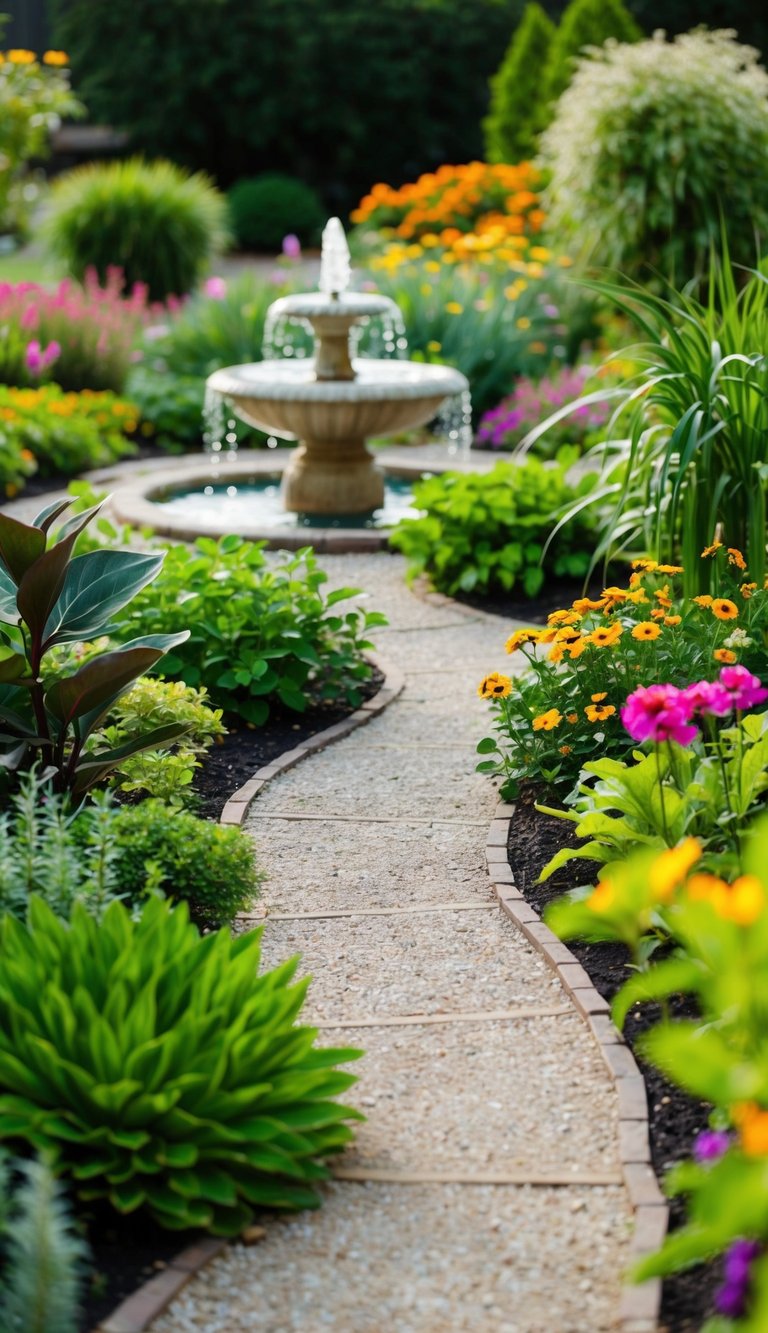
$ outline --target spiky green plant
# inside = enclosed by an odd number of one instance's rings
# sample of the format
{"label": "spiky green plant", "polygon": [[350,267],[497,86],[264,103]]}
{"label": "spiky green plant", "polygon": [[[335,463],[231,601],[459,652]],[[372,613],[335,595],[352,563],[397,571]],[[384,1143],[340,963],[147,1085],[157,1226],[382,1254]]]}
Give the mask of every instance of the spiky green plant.
{"label": "spiky green plant", "polygon": [[518,162],[534,154],[540,118],[540,101],[542,84],[546,82],[553,41],[556,29],[542,7],[534,1],[527,4],[521,20],[514,33],[499,69],[490,82],[491,94],[489,113],[483,123],[486,153],[489,162]]}
{"label": "spiky green plant", "polygon": [[[38,1160],[21,1163],[22,1181],[11,1200],[7,1197],[3,1200],[5,1241],[2,1279],[0,1283],[0,1325],[5,1333],[79,1333],[79,1299],[87,1245],[74,1233],[61,1188],[46,1163]],[[7,1189],[8,1174],[3,1162],[4,1183]]]}
{"label": "spiky green plant", "polygon": [[162,1225],[173,1230],[199,1226],[224,1235],[236,1234],[250,1218],[254,1205],[291,1209],[318,1205],[314,1184],[329,1174],[322,1160],[348,1143],[353,1133],[345,1121],[363,1117],[333,1100],[356,1080],[335,1067],[360,1055],[358,1051],[315,1047],[316,1029],[296,1025],[309,982],[291,984],[299,959],[259,975],[261,929],[233,937],[227,929],[201,937],[185,910],[153,898],[136,921],[119,901],[110,906],[98,924],[77,904],[69,923],[62,923],[39,898],[31,899],[28,925],[6,916],[0,923],[0,1138],[48,1152],[55,1175],[68,1179],[81,1200],[107,1199],[122,1214],[144,1208]]}
{"label": "spiky green plant", "polygon": [[151,300],[163,300],[170,295],[183,296],[194,288],[214,255],[227,241],[226,201],[202,173],[192,175],[169,161],[148,162],[135,158],[125,161],[86,164],[59,178],[52,190],[46,233],[52,250],[64,260],[75,278],[82,279],[90,267],[105,281],[110,269],[119,266],[129,289],[137,282],[147,285]]}

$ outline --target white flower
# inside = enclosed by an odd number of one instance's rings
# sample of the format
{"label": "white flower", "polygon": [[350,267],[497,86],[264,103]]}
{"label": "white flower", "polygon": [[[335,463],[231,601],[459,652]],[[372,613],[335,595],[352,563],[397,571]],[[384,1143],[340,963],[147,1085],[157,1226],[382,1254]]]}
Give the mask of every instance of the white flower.
{"label": "white flower", "polygon": [[754,641],[743,628],[737,628],[733,630],[728,638],[724,640],[724,647],[731,649],[742,648],[752,645]]}

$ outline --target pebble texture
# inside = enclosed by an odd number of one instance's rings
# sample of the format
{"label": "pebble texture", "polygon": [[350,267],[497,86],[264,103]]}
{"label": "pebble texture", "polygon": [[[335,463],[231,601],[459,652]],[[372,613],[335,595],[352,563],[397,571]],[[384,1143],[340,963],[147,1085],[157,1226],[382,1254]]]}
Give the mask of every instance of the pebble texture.
{"label": "pebble texture", "polygon": [[[324,556],[331,584],[363,586],[392,623],[376,635],[379,651],[406,672],[406,692],[368,727],[271,782],[254,801],[246,822],[268,876],[262,894],[265,965],[301,953],[301,971],[313,975],[306,1014],[322,1025],[320,1040],[325,1045],[362,1047],[367,1056],[353,1067],[360,1081],[347,1097],[369,1116],[339,1166],[354,1173],[381,1171],[534,1179],[543,1173],[569,1182],[574,1171],[619,1179],[616,1094],[591,1035],[552,974],[511,920],[494,910],[482,853],[496,798],[492,785],[475,774],[475,745],[484,728],[483,704],[473,696],[482,674],[511,667],[502,647],[510,627],[496,620],[421,603],[404,588],[402,560],[393,556]],[[323,1209],[292,1218],[262,1217],[267,1237],[255,1248],[232,1247],[198,1276],[153,1326],[153,1333],[312,1333],[326,1328],[341,1333],[606,1333],[617,1326],[622,1272],[627,1263],[630,1209],[624,1186],[381,1182],[338,1181],[325,1188]]]}

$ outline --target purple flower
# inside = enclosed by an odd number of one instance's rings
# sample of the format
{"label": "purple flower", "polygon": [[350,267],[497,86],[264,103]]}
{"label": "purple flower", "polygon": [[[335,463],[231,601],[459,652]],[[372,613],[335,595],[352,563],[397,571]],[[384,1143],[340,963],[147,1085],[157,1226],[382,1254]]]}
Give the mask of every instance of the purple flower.
{"label": "purple flower", "polygon": [[287,258],[296,260],[301,258],[301,244],[299,238],[294,234],[288,234],[283,237],[282,246],[282,253]]}
{"label": "purple flower", "polygon": [[204,294],[211,299],[217,300],[221,300],[226,297],[227,289],[227,284],[225,279],[219,276],[214,275],[206,279],[203,285]]}
{"label": "purple flower", "polygon": [[755,1241],[741,1239],[734,1242],[729,1248],[724,1257],[724,1284],[715,1294],[715,1306],[718,1312],[729,1318],[738,1318],[744,1314],[746,1309],[751,1277],[751,1265],[761,1252],[761,1244]]}
{"label": "purple flower", "polygon": [[702,1163],[718,1160],[728,1149],[731,1143],[731,1136],[725,1131],[707,1130],[700,1133],[694,1141],[693,1154],[696,1161]]}

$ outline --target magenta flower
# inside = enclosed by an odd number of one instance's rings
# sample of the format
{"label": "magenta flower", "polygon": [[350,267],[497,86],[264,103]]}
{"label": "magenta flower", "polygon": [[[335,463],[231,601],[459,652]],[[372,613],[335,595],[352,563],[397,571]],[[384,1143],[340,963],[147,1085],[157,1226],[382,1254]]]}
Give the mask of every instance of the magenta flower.
{"label": "magenta flower", "polygon": [[302,249],[300,241],[297,235],[293,234],[288,234],[283,237],[282,246],[282,253],[287,258],[296,260],[301,258]]}
{"label": "magenta flower", "polygon": [[718,1160],[729,1149],[731,1142],[731,1137],[726,1131],[706,1130],[697,1135],[693,1147],[693,1156],[697,1162],[702,1163]]}
{"label": "magenta flower", "polygon": [[729,1248],[724,1257],[724,1285],[715,1293],[715,1308],[722,1314],[729,1318],[738,1319],[745,1313],[750,1292],[751,1278],[751,1267],[754,1261],[761,1253],[761,1246],[758,1242],[750,1240],[736,1240]]}
{"label": "magenta flower", "polygon": [[768,689],[763,687],[758,677],[749,672],[746,668],[740,665],[723,667],[720,673],[719,680],[724,688],[728,691],[734,708],[741,710],[751,708],[768,698]]}
{"label": "magenta flower", "polygon": [[656,742],[671,740],[680,745],[687,745],[698,735],[697,726],[690,724],[693,708],[685,693],[668,683],[646,687],[641,686],[629,695],[621,712],[622,721],[626,730],[634,740],[642,742],[650,739]]}
{"label": "magenta flower", "polygon": [[43,349],[38,339],[34,339],[28,343],[25,353],[26,366],[31,374],[38,375],[48,368],[59,356],[61,352],[60,344],[53,340]]}
{"label": "magenta flower", "polygon": [[227,285],[226,280],[219,276],[212,276],[205,280],[203,287],[204,294],[208,297],[215,300],[221,300],[225,298],[227,291]]}
{"label": "magenta flower", "polygon": [[719,682],[699,681],[687,687],[683,692],[689,703],[693,712],[701,715],[723,717],[729,714],[734,709],[734,703],[731,695],[724,685]]}

